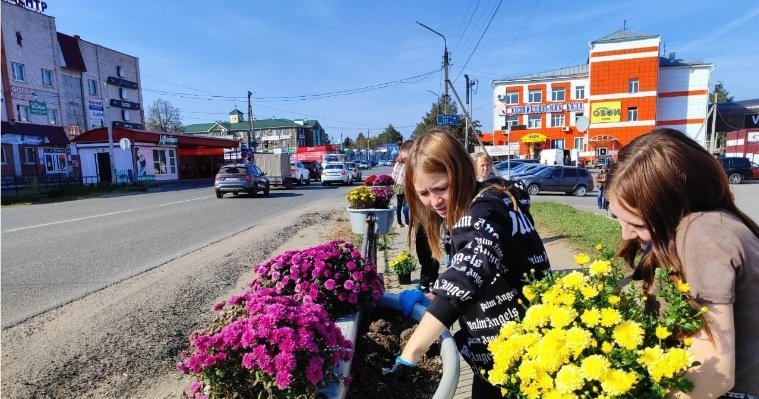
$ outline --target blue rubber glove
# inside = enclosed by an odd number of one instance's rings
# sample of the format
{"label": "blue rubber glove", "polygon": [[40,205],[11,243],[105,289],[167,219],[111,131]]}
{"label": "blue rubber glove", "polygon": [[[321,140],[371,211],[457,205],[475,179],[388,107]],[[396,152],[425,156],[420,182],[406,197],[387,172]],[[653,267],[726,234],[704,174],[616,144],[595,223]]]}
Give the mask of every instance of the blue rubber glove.
{"label": "blue rubber glove", "polygon": [[417,289],[410,289],[402,292],[399,296],[399,300],[404,316],[409,316],[413,309],[414,305],[418,303],[424,306],[428,306],[430,302],[429,300],[421,290]]}
{"label": "blue rubber glove", "polygon": [[391,367],[382,369],[382,376],[387,374],[396,372],[401,366],[412,367],[416,366],[416,362],[411,361],[407,361],[400,356],[402,355],[398,355],[395,360],[395,363]]}

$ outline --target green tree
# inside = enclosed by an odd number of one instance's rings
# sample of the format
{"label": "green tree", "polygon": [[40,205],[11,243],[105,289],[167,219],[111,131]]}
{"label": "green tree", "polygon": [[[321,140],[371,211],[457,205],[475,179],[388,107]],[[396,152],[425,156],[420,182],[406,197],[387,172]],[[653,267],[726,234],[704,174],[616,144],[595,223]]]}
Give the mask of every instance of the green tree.
{"label": "green tree", "polygon": [[362,149],[366,149],[368,144],[368,142],[367,137],[362,133],[364,132],[360,132],[358,135],[352,148]]}
{"label": "green tree", "polygon": [[729,92],[725,88],[722,82],[718,82],[715,86],[714,90],[709,94],[708,102],[713,102],[715,93],[717,94],[717,103],[733,102],[733,96],[729,96]]}
{"label": "green tree", "polygon": [[346,137],[343,141],[342,145],[343,149],[349,149],[354,147],[355,145],[354,141],[349,137]]}
{"label": "green tree", "polygon": [[[437,120],[437,116],[444,113],[444,104],[440,102],[432,103],[431,110],[426,113],[421,122],[417,124],[415,129],[412,134],[412,138],[416,138],[431,128],[438,127]],[[465,138],[465,130],[466,124],[464,115],[458,113],[456,102],[451,102],[448,108],[448,114],[455,114],[459,115],[459,123],[454,126],[449,126],[449,131],[463,143]],[[470,128],[469,137],[470,144],[468,149],[471,151],[473,143],[477,144],[477,139],[473,136],[480,133],[478,128],[482,126],[480,122],[475,120]]]}
{"label": "green tree", "polygon": [[329,136],[326,132],[322,132],[321,135],[321,141],[322,145],[328,145],[332,144]]}
{"label": "green tree", "polygon": [[400,140],[403,140],[403,135],[390,123],[387,128],[381,133],[375,137],[370,138],[370,143],[372,147],[384,144],[392,143],[396,143]]}
{"label": "green tree", "polygon": [[183,126],[181,122],[180,111],[177,107],[173,106],[170,102],[159,98],[153,101],[152,105],[148,107],[147,111],[146,124],[147,129],[150,130],[160,132],[180,132],[183,130]]}

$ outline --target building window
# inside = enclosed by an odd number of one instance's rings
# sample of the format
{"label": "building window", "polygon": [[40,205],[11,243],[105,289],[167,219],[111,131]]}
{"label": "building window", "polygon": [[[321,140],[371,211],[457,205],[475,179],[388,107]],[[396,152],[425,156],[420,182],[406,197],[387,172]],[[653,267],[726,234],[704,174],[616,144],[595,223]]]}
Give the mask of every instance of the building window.
{"label": "building window", "polygon": [[20,31],[16,31],[15,33],[16,37],[17,45],[23,47],[23,37],[21,32]]}
{"label": "building window", "polygon": [[1,156],[0,163],[3,164],[7,164],[6,156],[5,151],[5,146],[2,146],[1,149]]}
{"label": "building window", "polygon": [[556,102],[561,101],[565,101],[565,89],[563,88],[559,88],[555,89],[552,89],[552,101]]}
{"label": "building window", "polygon": [[583,86],[577,86],[575,89],[575,98],[579,100],[585,99],[585,87]]}
{"label": "building window", "polygon": [[26,146],[25,148],[24,146],[24,163],[27,164],[34,164],[35,162],[35,156],[34,152],[35,148],[30,146]]}
{"label": "building window", "polygon": [[564,149],[565,147],[564,148],[565,142],[564,144],[564,139],[551,139],[550,143],[551,147],[549,148],[554,149]]}
{"label": "building window", "polygon": [[119,88],[119,94],[121,99],[127,99],[127,89],[122,87],[123,88]]}
{"label": "building window", "polygon": [[96,96],[98,93],[98,86],[97,81],[92,79],[88,79],[88,91],[89,95]]}
{"label": "building window", "polygon": [[574,138],[574,148],[581,151],[584,149],[584,138],[580,137],[578,138]]}
{"label": "building window", "polygon": [[637,107],[630,107],[632,108],[628,108],[627,115],[627,120],[630,121],[637,121],[638,119],[638,111]]}
{"label": "building window", "polygon": [[17,107],[18,120],[21,122],[29,122],[30,117],[30,113],[29,106],[25,105],[20,105],[20,103]]}
{"label": "building window", "polygon": [[508,116],[506,119],[506,127],[517,125],[519,124],[519,116],[513,115],[515,116]]}
{"label": "building window", "polygon": [[41,71],[42,78],[42,82],[43,86],[53,86],[53,73],[51,70],[43,69]]}
{"label": "building window", "polygon": [[56,152],[45,152],[44,154],[46,173],[50,174],[57,173],[65,173],[67,168],[66,161],[66,156],[64,153]]}
{"label": "building window", "polygon": [[125,76],[125,70],[123,66],[117,66],[117,74],[120,78],[124,78]]}
{"label": "building window", "polygon": [[122,111],[122,119],[125,121],[129,121],[130,116],[129,111],[130,110],[124,109]]}
{"label": "building window", "polygon": [[629,82],[629,93],[638,93],[639,91],[639,81],[636,77],[635,79],[630,79]]}
{"label": "building window", "polygon": [[541,115],[529,115],[528,118],[528,128],[541,128],[542,124],[541,123]]}
{"label": "building window", "polygon": [[564,114],[552,114],[551,119],[551,123],[552,127],[561,127],[565,126],[565,118]]}
{"label": "building window", "polygon": [[542,92],[539,90],[530,90],[529,93],[529,102],[532,103],[538,103],[542,101]]}
{"label": "building window", "polygon": [[16,81],[25,81],[25,69],[24,64],[15,63],[11,63],[12,65],[12,71],[13,79]]}
{"label": "building window", "polygon": [[518,92],[507,92],[505,96],[505,103],[508,104],[517,104],[519,103],[519,99]]}
{"label": "building window", "polygon": [[153,149],[154,175],[165,175],[169,174],[176,175],[176,157],[174,149]]}
{"label": "building window", "polygon": [[57,115],[57,110],[53,109],[48,109],[48,123],[51,125],[56,125],[58,120]]}

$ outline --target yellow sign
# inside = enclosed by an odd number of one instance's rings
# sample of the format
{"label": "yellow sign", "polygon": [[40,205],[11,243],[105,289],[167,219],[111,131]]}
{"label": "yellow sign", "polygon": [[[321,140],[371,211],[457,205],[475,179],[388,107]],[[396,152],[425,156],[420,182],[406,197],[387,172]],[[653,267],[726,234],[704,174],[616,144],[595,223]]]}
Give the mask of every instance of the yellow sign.
{"label": "yellow sign", "polygon": [[523,137],[521,140],[524,143],[538,143],[545,142],[548,138],[548,137],[541,134],[535,133],[534,134],[530,134]]}
{"label": "yellow sign", "polygon": [[599,102],[591,103],[591,123],[600,123],[621,122],[621,101],[612,101],[610,102]]}

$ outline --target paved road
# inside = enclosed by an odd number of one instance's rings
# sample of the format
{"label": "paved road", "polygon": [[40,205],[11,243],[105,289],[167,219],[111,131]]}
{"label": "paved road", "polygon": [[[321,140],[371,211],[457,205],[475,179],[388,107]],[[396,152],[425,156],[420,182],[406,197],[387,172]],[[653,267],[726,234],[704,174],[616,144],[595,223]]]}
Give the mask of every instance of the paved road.
{"label": "paved road", "polygon": [[348,187],[324,187],[319,184],[297,187],[292,190],[272,189],[270,196],[254,198],[225,196],[222,200],[215,198],[211,182],[165,186],[147,193],[102,197],[50,204],[3,208],[1,212],[2,254],[2,324],[4,328],[150,269],[212,243],[257,225],[265,224],[306,201],[344,202]]}

